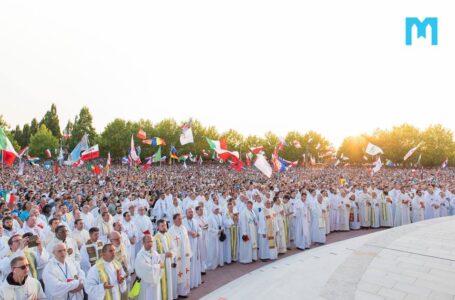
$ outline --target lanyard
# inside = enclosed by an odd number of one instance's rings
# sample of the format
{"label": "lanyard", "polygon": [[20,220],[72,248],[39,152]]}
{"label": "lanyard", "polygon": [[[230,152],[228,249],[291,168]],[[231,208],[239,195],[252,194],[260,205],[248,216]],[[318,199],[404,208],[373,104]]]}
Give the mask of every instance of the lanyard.
{"label": "lanyard", "polygon": [[65,271],[63,271],[63,270],[58,263],[57,264],[59,268],[62,272],[67,280],[68,278],[67,264],[65,262]]}

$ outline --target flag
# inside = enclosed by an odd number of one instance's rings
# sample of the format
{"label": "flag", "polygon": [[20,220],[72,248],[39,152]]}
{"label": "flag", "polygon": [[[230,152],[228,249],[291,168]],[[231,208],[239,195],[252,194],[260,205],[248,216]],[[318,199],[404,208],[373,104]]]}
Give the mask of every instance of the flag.
{"label": "flag", "polygon": [[294,140],[293,143],[294,147],[298,149],[302,148],[301,147],[301,145],[299,141],[298,140]]}
{"label": "flag", "polygon": [[286,145],[287,147],[287,144],[284,138],[283,137],[279,137],[279,141],[278,148],[279,151],[283,150]]}
{"label": "flag", "polygon": [[403,161],[405,161],[420,147],[422,143],[419,143],[417,146],[409,150],[406,154],[403,159]]}
{"label": "flag", "polygon": [[170,159],[174,159],[179,160],[179,158],[177,154],[177,151],[174,145],[172,145],[170,151]]}
{"label": "flag", "polygon": [[269,178],[271,177],[273,172],[272,168],[268,162],[263,155],[258,155],[258,156],[255,162],[254,161],[254,166],[266,176]]}
{"label": "flag", "polygon": [[138,133],[137,134],[137,138],[141,139],[142,140],[146,139],[146,132],[145,132],[140,128]]}
{"label": "flag", "polygon": [[26,148],[21,149],[18,153],[18,158],[21,159],[22,159],[23,155],[28,152],[29,146],[24,147]]}
{"label": "flag", "polygon": [[441,169],[446,169],[448,166],[448,158],[446,158],[446,159],[442,164]]}
{"label": "flag", "polygon": [[136,152],[136,149],[134,143],[133,134],[131,138],[130,152],[129,156],[131,157],[132,161],[136,162],[137,164],[138,160],[140,163],[140,160]]}
{"label": "flag", "polygon": [[152,156],[152,162],[157,162],[161,161],[161,148],[160,146],[156,153]]}
{"label": "flag", "polygon": [[110,152],[108,152],[108,157],[107,157],[105,169],[106,169],[106,174],[109,174],[111,163],[111,159]]}
{"label": "flag", "polygon": [[376,173],[381,169],[383,165],[379,156],[376,162],[375,160],[374,164],[373,162],[374,167],[372,168],[373,174]]}
{"label": "flag", "polygon": [[46,149],[45,152],[45,154],[47,158],[51,158],[52,157],[51,152],[49,149]]}
{"label": "flag", "polygon": [[124,156],[123,158],[122,156],[122,164],[128,164],[129,162],[128,156]]}
{"label": "flag", "polygon": [[264,147],[262,146],[256,146],[254,147],[250,147],[249,150],[255,154],[257,155],[259,154],[264,155],[265,151],[264,152]]}
{"label": "flag", "polygon": [[152,163],[152,158],[149,158],[146,162],[146,163],[143,167],[143,171],[145,171],[149,168],[151,167]]}
{"label": "flag", "polygon": [[252,159],[253,161],[253,153],[251,152],[249,152],[245,154],[246,160],[247,165],[250,166],[251,164]]}
{"label": "flag", "polygon": [[194,163],[195,161],[196,163],[196,157],[192,155],[191,151],[189,154],[189,160]]}
{"label": "flag", "polygon": [[80,158],[79,160],[73,163],[73,166],[77,167],[83,165],[84,164],[82,160]]}
{"label": "flag", "polygon": [[21,160],[20,159],[19,166],[18,175],[22,176],[24,172],[24,167],[25,163]]}
{"label": "flag", "polygon": [[101,174],[102,171],[100,167],[97,165],[96,164],[94,165],[90,163],[87,165],[87,169],[88,171],[93,173],[97,175]]}
{"label": "flag", "polygon": [[63,132],[63,138],[65,139],[69,139],[71,137],[71,133],[70,133],[68,128],[66,128]]}
{"label": "flag", "polygon": [[47,161],[43,163],[44,168],[49,171],[51,167],[51,161]]}
{"label": "flag", "polygon": [[202,165],[203,161],[201,154],[199,157],[199,164]]}
{"label": "flag", "polygon": [[5,199],[6,203],[11,204],[9,205],[13,205],[15,204],[15,200],[16,200],[15,194],[11,193],[7,193]]}
{"label": "flag", "polygon": [[192,123],[192,119],[189,120],[189,121],[185,123],[181,126],[182,132],[180,136],[180,141],[181,145],[189,144],[190,143],[194,143],[194,140],[192,131],[191,127]]}
{"label": "flag", "polygon": [[186,170],[188,168],[186,164],[186,161],[184,161],[183,166]]}
{"label": "flag", "polygon": [[310,156],[310,162],[312,166],[313,164],[313,167],[316,163],[316,161],[314,157]]}
{"label": "flag", "polygon": [[136,149],[137,156],[140,158],[141,152],[141,147],[139,146],[137,146]]}
{"label": "flag", "polygon": [[379,147],[371,143],[368,143],[367,147],[365,152],[368,154],[373,156],[379,154],[383,154],[383,150]]}
{"label": "flag", "polygon": [[416,165],[420,165],[421,160],[421,156],[423,155],[419,154],[419,157],[416,163]]}
{"label": "flag", "polygon": [[86,134],[84,134],[84,135],[79,143],[78,143],[70,154],[68,160],[71,158],[71,161],[74,162],[78,161],[80,158],[80,156],[81,152],[87,150],[89,147],[88,139],[88,135]]}
{"label": "flag", "polygon": [[183,154],[185,155],[181,155],[179,158],[179,161],[185,161],[189,158],[189,154]]}
{"label": "flag", "polygon": [[396,165],[389,159],[387,159],[386,162],[386,166],[390,167],[394,167]]}
{"label": "flag", "polygon": [[158,137],[153,137],[153,138],[141,141],[145,144],[147,144],[153,146],[166,145],[165,140]]}
{"label": "flag", "polygon": [[86,150],[81,154],[81,160],[86,161],[94,159],[99,157],[99,149],[98,145],[95,145]]}
{"label": "flag", "polygon": [[218,140],[212,140],[206,137],[206,139],[211,149],[216,150],[214,151],[221,150],[227,150],[227,145],[224,139]]}
{"label": "flag", "polygon": [[338,158],[337,160],[334,166],[335,166],[335,167],[339,165],[340,161]]}
{"label": "flag", "polygon": [[57,159],[60,163],[61,164],[63,162],[64,158],[64,153],[62,147],[60,147],[59,153]]}
{"label": "flag", "polygon": [[241,171],[243,170],[243,166],[244,164],[241,160],[237,159],[234,158],[232,162],[231,161],[231,166],[237,171]]}
{"label": "flag", "polygon": [[59,171],[59,165],[57,162],[55,165],[55,174],[58,175]]}
{"label": "flag", "polygon": [[2,161],[8,165],[10,168],[18,155],[11,143],[6,134],[2,128],[0,128],[0,150],[2,150]]}

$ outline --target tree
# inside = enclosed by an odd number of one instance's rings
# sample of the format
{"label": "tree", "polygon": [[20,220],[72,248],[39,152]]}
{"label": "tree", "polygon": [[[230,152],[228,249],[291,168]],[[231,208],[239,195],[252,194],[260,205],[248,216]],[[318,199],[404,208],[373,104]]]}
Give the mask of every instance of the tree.
{"label": "tree", "polygon": [[341,145],[338,150],[338,156],[340,159],[341,154],[349,158],[349,163],[362,164],[366,161],[363,158],[368,141],[364,136],[351,136],[344,139]]}
{"label": "tree", "polygon": [[422,133],[422,139],[423,143],[421,151],[422,157],[421,165],[428,166],[440,166],[446,158],[454,157],[454,149],[453,134],[450,130],[445,128],[441,125],[437,124],[429,127]]}
{"label": "tree", "polygon": [[20,147],[24,147],[23,136],[23,135],[22,131],[19,125],[17,125],[14,131],[11,132],[14,138],[20,146]]}
{"label": "tree", "polygon": [[31,123],[30,128],[30,136],[31,136],[37,133],[38,129],[39,129],[39,125],[37,120],[35,119],[37,118],[34,118]]}
{"label": "tree", "polygon": [[101,156],[105,156],[109,151],[112,159],[117,159],[122,157],[127,154],[130,145],[131,137],[131,133],[129,129],[125,120],[117,118],[106,126],[99,139],[100,153]]}
{"label": "tree", "polygon": [[80,141],[84,134],[88,134],[90,143],[95,145],[97,141],[97,135],[96,131],[93,126],[93,118],[88,108],[84,106],[81,110],[78,116],[75,117],[75,121],[73,126],[72,135],[71,139],[69,144],[71,149],[75,147]]}
{"label": "tree", "polygon": [[0,128],[2,128],[6,130],[10,129],[9,128],[9,125],[8,124],[4,118],[3,115],[0,115]]}
{"label": "tree", "polygon": [[43,124],[40,127],[37,133],[32,136],[30,142],[30,146],[29,151],[32,155],[37,156],[44,158],[45,156],[45,150],[48,149],[52,152],[58,147],[59,143],[57,138],[53,136],[50,130]]}
{"label": "tree", "polygon": [[62,135],[61,134],[59,119],[57,113],[57,109],[55,104],[52,104],[50,110],[46,112],[43,118],[40,123],[40,125],[44,124],[51,132],[56,138],[60,139]]}
{"label": "tree", "polygon": [[244,139],[244,138],[242,134],[241,134],[237,131],[233,129],[229,129],[229,130],[225,132],[221,135],[220,139],[224,139],[226,141],[228,149],[232,151],[237,150],[239,150],[242,145],[243,147]]}
{"label": "tree", "polygon": [[24,147],[28,145],[29,145],[30,141],[31,134],[31,130],[30,125],[26,123],[23,127],[22,130],[22,142],[21,146]]}

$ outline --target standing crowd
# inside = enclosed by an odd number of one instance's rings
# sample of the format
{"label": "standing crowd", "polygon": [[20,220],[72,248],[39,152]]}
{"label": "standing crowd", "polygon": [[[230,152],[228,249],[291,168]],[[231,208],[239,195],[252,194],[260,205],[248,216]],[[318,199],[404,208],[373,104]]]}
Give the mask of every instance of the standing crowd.
{"label": "standing crowd", "polygon": [[224,165],[207,165],[184,168],[178,165],[153,167],[147,172],[134,171],[115,165],[108,176],[96,176],[81,168],[65,167],[57,175],[38,167],[28,168],[23,176],[19,176],[14,169],[4,169],[0,179],[0,212],[1,216],[0,237],[0,299],[97,299],[117,300],[130,298],[145,299],[169,299],[186,298],[191,290],[202,284],[204,275],[209,276],[211,271],[232,263],[253,263],[258,260],[272,260],[294,248],[304,250],[315,244],[325,244],[327,234],[337,231],[358,230],[362,228],[392,227],[455,214],[455,173],[451,170],[428,170],[384,169],[372,177],[364,168],[336,168],[308,169],[296,168],[268,179],[251,167],[239,173]]}

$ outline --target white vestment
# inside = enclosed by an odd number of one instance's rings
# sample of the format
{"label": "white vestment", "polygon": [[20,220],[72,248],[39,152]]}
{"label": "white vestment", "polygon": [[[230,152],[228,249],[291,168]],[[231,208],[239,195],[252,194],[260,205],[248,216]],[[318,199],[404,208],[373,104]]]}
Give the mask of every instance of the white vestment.
{"label": "white vestment", "polygon": [[76,288],[85,281],[85,273],[81,270],[80,266],[71,259],[67,258],[64,264],[61,263],[54,258],[52,258],[44,269],[43,276],[43,281],[45,282],[46,294],[49,300],[83,300],[84,296],[82,290],[76,293],[71,293],[70,291]]}
{"label": "white vestment", "polygon": [[135,270],[138,277],[141,278],[141,289],[138,297],[136,298],[139,300],[161,300],[161,287],[160,283],[161,275],[161,259],[159,254],[154,250],[146,251],[143,247],[138,254],[135,261]]}

